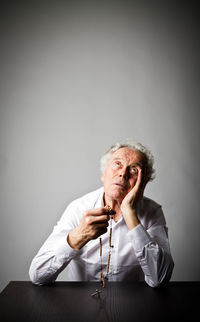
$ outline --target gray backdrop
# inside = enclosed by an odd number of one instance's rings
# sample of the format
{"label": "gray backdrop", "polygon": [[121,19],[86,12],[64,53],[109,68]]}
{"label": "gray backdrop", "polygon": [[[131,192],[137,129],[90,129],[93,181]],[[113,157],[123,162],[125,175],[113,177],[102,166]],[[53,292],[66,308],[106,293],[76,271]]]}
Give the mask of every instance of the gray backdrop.
{"label": "gray backdrop", "polygon": [[[1,67],[0,144],[1,205],[0,222],[0,282],[1,290],[11,280],[29,280],[28,271],[31,260],[50,233],[53,227],[70,201],[100,186],[99,158],[110,145],[125,138],[131,138],[140,141],[151,149],[155,157],[155,165],[157,172],[156,180],[147,186],[146,195],[162,204],[168,225],[171,248],[175,263],[173,280],[199,280],[200,274],[199,248],[200,243],[199,230],[199,210],[198,199],[200,177],[199,164],[199,47],[199,11],[195,1],[64,1],[10,1],[1,6],[1,38],[0,63]],[[67,280],[67,270],[59,278]]]}

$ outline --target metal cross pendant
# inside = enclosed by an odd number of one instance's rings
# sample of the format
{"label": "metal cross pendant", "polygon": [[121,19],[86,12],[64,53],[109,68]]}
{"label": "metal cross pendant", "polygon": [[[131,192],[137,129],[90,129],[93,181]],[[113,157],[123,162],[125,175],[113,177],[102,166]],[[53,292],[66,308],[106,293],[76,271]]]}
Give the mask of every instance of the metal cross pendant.
{"label": "metal cross pendant", "polygon": [[96,291],[95,292],[90,295],[92,296],[96,296],[97,294],[99,298],[101,291],[102,293],[102,290],[96,289]]}

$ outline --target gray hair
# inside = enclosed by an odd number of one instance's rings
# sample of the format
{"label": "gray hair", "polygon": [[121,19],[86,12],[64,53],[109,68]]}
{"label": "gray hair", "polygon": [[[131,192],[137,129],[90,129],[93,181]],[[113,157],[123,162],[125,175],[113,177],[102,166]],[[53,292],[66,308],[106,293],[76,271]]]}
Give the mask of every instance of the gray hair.
{"label": "gray hair", "polygon": [[116,143],[115,145],[111,146],[109,150],[105,152],[103,156],[101,157],[100,162],[101,171],[102,173],[105,171],[108,164],[108,162],[112,154],[116,151],[121,148],[127,147],[133,149],[133,150],[141,152],[142,154],[145,158],[146,162],[145,167],[146,165],[146,176],[147,182],[150,181],[152,181],[155,177],[155,170],[153,167],[154,162],[154,158],[150,150],[146,147],[141,144],[142,143],[131,141],[133,140],[126,140],[128,141]]}

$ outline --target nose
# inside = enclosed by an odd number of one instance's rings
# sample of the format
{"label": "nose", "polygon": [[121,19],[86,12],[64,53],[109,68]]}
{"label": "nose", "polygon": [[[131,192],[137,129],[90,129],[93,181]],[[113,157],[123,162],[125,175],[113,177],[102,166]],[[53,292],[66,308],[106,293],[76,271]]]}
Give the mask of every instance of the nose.
{"label": "nose", "polygon": [[124,168],[121,168],[119,172],[119,176],[126,179],[128,178],[128,169],[126,167],[122,167]]}

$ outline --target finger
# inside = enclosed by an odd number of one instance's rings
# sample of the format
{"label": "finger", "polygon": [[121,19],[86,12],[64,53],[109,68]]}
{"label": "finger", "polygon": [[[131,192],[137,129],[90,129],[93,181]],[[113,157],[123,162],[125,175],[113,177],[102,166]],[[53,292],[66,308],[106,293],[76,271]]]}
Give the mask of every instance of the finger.
{"label": "finger", "polygon": [[93,227],[93,229],[99,230],[104,229],[106,228],[107,230],[108,224],[109,223],[95,223]]}
{"label": "finger", "polygon": [[90,216],[86,216],[85,219],[85,223],[86,221],[87,225],[91,225],[103,223],[105,224],[106,222],[107,224],[110,219],[110,217],[106,215],[99,216],[95,216],[91,215]]}
{"label": "finger", "polygon": [[100,236],[106,233],[107,231],[107,226],[106,228],[105,227],[101,228],[99,231],[98,229],[98,233],[97,231],[92,239],[96,239]]}
{"label": "finger", "polygon": [[105,208],[93,208],[95,209],[90,209],[85,212],[85,215],[88,216],[96,216],[109,215],[110,211]]}
{"label": "finger", "polygon": [[142,181],[140,191],[140,195],[139,199],[142,200],[144,196],[144,191],[146,187],[148,181],[147,178],[146,172],[146,168],[145,167],[144,172],[142,177]]}
{"label": "finger", "polygon": [[137,167],[138,171],[137,182],[136,180],[135,189],[138,190],[139,190],[140,186],[141,186],[142,178],[142,169],[139,167]]}
{"label": "finger", "polygon": [[[116,212],[116,211],[111,208],[111,207],[107,205],[103,208],[104,210],[104,211],[107,215],[111,216],[117,213]],[[113,202],[112,203],[113,205]]]}
{"label": "finger", "polygon": [[99,236],[105,234],[107,232],[107,228],[104,228],[100,230],[100,232]]}
{"label": "finger", "polygon": [[147,182],[147,169],[145,166],[142,171],[142,183],[144,187],[146,186]]}
{"label": "finger", "polygon": [[100,216],[94,216],[91,218],[92,222],[91,224],[97,224],[104,223],[108,223],[108,222],[110,219],[111,218],[107,215],[104,215]]}
{"label": "finger", "polygon": [[[98,208],[94,209],[91,209],[85,212],[85,217],[91,217],[89,216],[95,217],[100,219],[100,220],[104,219],[102,220],[109,220],[112,215],[116,214],[116,211],[112,210],[109,210],[105,208]],[[104,216],[104,218],[98,218],[100,217],[101,217]]]}
{"label": "finger", "polygon": [[93,235],[97,237],[106,232],[107,232],[107,229],[108,225],[104,224],[97,224],[94,226],[93,227],[92,232],[93,230]]}

